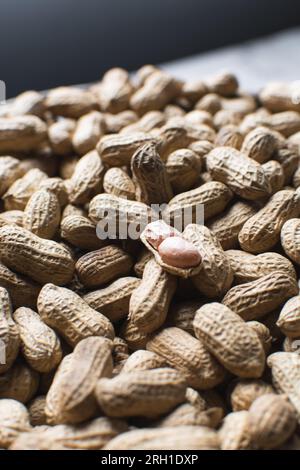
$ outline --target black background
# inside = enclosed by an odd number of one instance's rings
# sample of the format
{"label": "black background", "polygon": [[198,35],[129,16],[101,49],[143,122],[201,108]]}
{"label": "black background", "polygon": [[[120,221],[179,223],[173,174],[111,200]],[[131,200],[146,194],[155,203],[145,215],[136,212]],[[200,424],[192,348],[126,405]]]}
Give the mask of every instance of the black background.
{"label": "black background", "polygon": [[107,68],[118,65],[132,70],[145,63],[156,63],[166,61],[235,43],[300,24],[300,0],[84,0],[0,0],[0,51],[1,65],[0,78],[6,82],[8,96],[12,96],[26,89],[44,89],[63,84],[73,84],[93,81],[100,77]]}

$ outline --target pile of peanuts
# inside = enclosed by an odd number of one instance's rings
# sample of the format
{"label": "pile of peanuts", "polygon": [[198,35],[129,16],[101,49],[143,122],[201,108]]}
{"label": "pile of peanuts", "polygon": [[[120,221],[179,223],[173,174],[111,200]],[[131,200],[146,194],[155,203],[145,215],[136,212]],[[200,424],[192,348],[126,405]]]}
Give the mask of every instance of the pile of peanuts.
{"label": "pile of peanuts", "polygon": [[[236,76],[227,72],[194,82],[184,82],[151,65],[145,65],[133,77],[120,67],[109,70],[99,82],[87,88],[59,87],[44,94],[29,90],[0,108],[0,448],[15,450],[104,449],[108,450],[167,449],[183,450],[300,449],[300,299],[298,281],[300,256],[300,83],[270,83],[256,96],[241,91]],[[130,226],[147,220],[138,238],[122,237],[118,223],[105,240],[97,231],[110,209]],[[178,214],[188,210],[193,219],[178,231],[175,221]],[[154,205],[165,205],[166,219],[153,220]],[[196,213],[202,206],[205,220],[200,224]]]}

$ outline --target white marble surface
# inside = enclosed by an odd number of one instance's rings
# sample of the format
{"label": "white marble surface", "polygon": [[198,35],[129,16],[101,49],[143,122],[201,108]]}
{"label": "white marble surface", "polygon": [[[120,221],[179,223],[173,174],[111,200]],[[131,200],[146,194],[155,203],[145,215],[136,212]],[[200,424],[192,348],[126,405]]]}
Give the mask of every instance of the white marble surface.
{"label": "white marble surface", "polygon": [[239,79],[242,88],[256,93],[266,82],[273,81],[287,81],[300,79],[300,28],[296,28],[278,33],[241,44],[199,55],[193,56],[167,63],[161,65],[162,67],[180,78],[187,80],[196,80],[213,74],[221,70],[227,70],[236,73]]}

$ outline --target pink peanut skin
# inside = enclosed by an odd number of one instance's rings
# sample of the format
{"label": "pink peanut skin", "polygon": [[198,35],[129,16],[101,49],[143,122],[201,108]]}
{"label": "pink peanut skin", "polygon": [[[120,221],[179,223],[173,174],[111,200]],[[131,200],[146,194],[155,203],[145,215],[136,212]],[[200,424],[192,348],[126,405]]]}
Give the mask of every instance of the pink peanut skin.
{"label": "pink peanut skin", "polygon": [[175,236],[173,237],[168,237],[159,245],[158,250],[159,253],[163,262],[172,266],[180,268],[188,268],[200,265],[201,257],[199,252],[191,243],[180,237]]}

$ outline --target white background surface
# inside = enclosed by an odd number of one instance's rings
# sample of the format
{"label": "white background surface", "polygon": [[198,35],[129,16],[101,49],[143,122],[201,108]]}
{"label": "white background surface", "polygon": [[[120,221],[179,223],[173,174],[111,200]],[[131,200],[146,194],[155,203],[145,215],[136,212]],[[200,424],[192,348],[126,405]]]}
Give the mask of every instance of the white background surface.
{"label": "white background surface", "polygon": [[165,69],[179,78],[187,80],[195,80],[203,78],[222,70],[227,70],[237,74],[242,89],[253,92],[257,92],[261,88],[268,82],[273,81],[291,81],[300,79],[300,28],[297,28],[279,33],[242,44],[195,56],[160,65]]}

